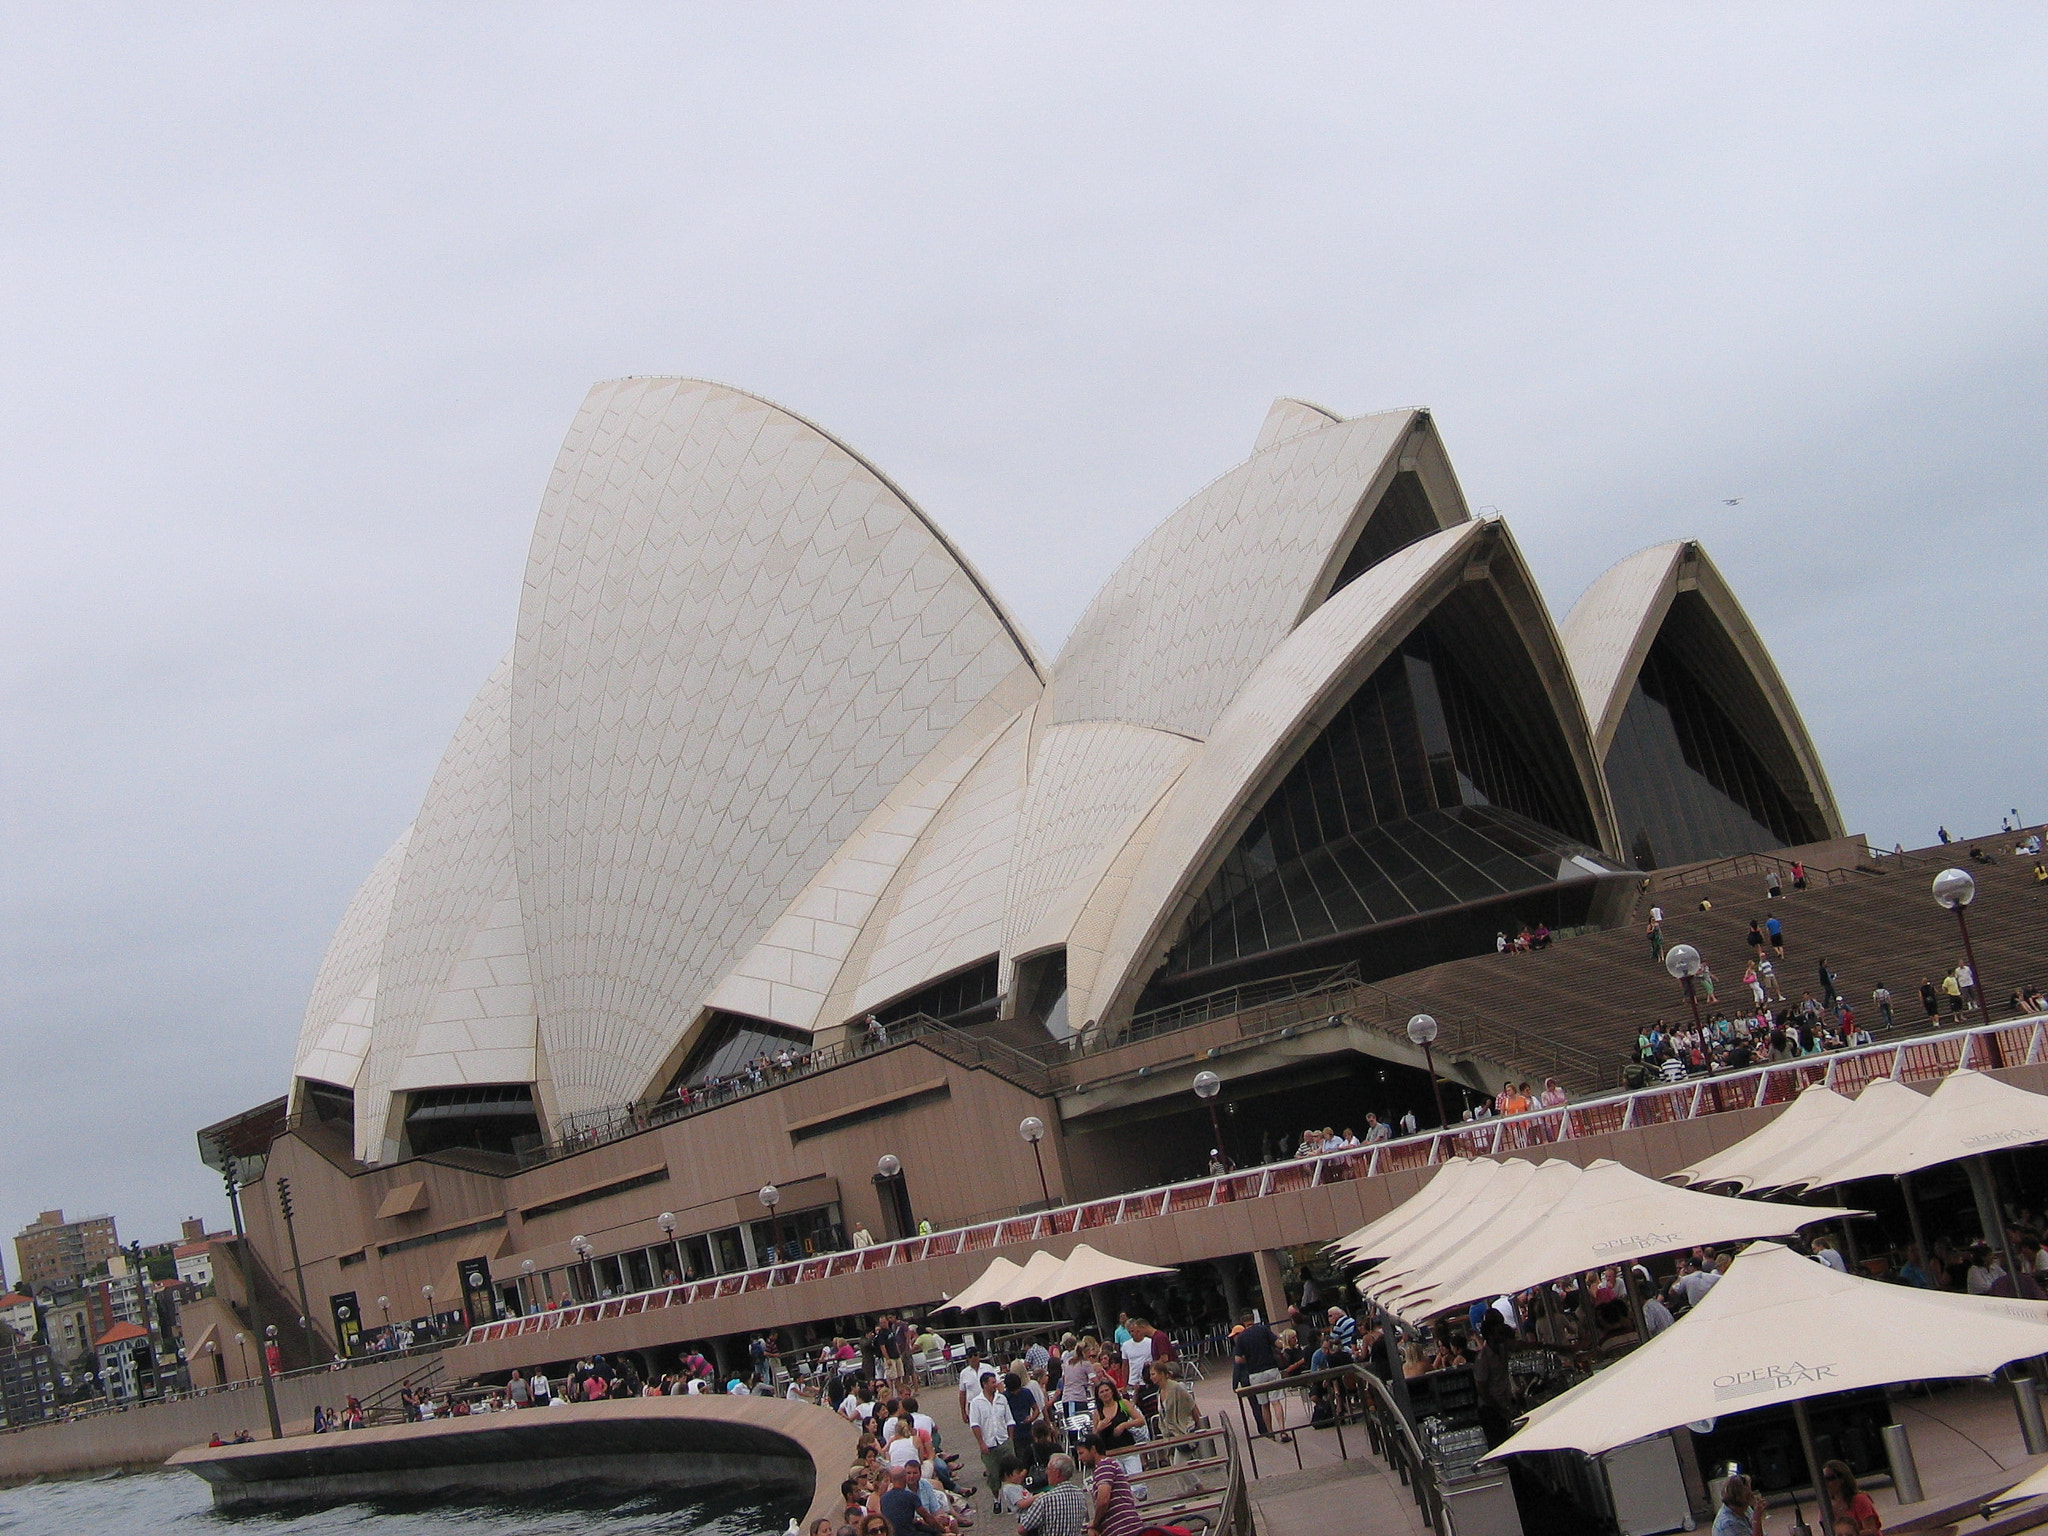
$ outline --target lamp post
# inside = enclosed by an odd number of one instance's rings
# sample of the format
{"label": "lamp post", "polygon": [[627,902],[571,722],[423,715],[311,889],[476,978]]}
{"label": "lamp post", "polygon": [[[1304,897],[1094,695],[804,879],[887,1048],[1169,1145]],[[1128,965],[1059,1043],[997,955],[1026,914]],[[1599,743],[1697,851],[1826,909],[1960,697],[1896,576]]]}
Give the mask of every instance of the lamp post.
{"label": "lamp post", "polygon": [[342,1304],[334,1310],[337,1324],[337,1343],[341,1356],[354,1356],[355,1350],[347,1330],[350,1319],[354,1316],[353,1309],[346,1304]]}
{"label": "lamp post", "polygon": [[300,1323],[308,1364],[313,1363],[313,1343],[311,1334],[310,1311],[295,1227],[293,1202],[289,1177],[281,1175],[276,1180],[278,1201],[286,1229],[293,1263],[293,1270],[300,1302]]}
{"label": "lamp post", "polygon": [[521,1294],[523,1311],[528,1314],[538,1311],[533,1292],[533,1279],[536,1268],[535,1261],[529,1258],[521,1261]]}
{"label": "lamp post", "polygon": [[906,1191],[896,1181],[901,1177],[903,1165],[900,1158],[891,1152],[883,1155],[877,1160],[876,1171],[877,1191],[894,1238],[900,1239],[914,1235]]}
{"label": "lamp post", "polygon": [[1448,1128],[1448,1119],[1444,1106],[1439,1078],[1434,1069],[1432,1045],[1440,1033],[1437,1021],[1429,1014],[1417,1014],[1408,1021],[1406,1032],[1410,1042],[1423,1050],[1440,1128]]}
{"label": "lamp post", "polygon": [[597,1297],[597,1283],[592,1256],[593,1246],[587,1236],[578,1234],[571,1238],[570,1246],[584,1263],[587,1271],[588,1300],[595,1301]]}
{"label": "lamp post", "polygon": [[246,1334],[242,1332],[237,1332],[234,1337],[237,1344],[241,1367],[240,1378],[244,1380],[249,1379],[246,1357]]}
{"label": "lamp post", "polygon": [[[281,1363],[281,1346],[279,1342],[279,1330],[276,1324],[269,1324],[263,1330],[264,1336],[262,1341],[263,1363],[266,1382],[270,1381],[272,1375],[271,1350],[277,1349]],[[274,1387],[271,1399],[274,1403]]]}
{"label": "lamp post", "polygon": [[434,1310],[434,1287],[429,1284],[421,1286],[421,1293],[425,1303],[428,1332],[430,1336],[438,1337],[438,1330]]}
{"label": "lamp post", "polygon": [[1019,1136],[1032,1147],[1040,1183],[1043,1203],[1046,1208],[1050,1208],[1052,1204],[1043,1165],[1040,1144],[1046,1133],[1045,1123],[1038,1116],[1027,1116],[1019,1122]]}
{"label": "lamp post", "polygon": [[778,1209],[781,1196],[779,1191],[771,1182],[759,1189],[757,1197],[770,1216],[771,1231],[769,1264],[772,1265],[780,1260],[781,1240]]}
{"label": "lamp post", "polygon": [[[257,1317],[257,1294],[248,1253],[248,1242],[239,1196],[240,1186],[235,1157],[223,1139],[215,1143],[221,1158],[225,1188],[230,1204],[236,1238],[236,1254],[252,1319]],[[272,1440],[282,1440],[282,1427],[266,1352],[260,1350],[261,1379]]]}
{"label": "lamp post", "polygon": [[1680,981],[1688,1003],[1696,1033],[1702,1028],[1697,999],[1696,978],[1703,964],[1699,951],[1691,945],[1677,944],[1667,951],[1664,958],[1664,966],[1672,977]]}
{"label": "lamp post", "polygon": [[1990,1018],[1989,991],[1975,958],[1966,914],[1976,892],[1976,880],[1966,871],[1952,867],[1939,873],[1932,882],[1932,893],[1938,903],[1954,913],[1957,919],[1966,960],[1972,973],[1972,985],[1987,1022]]}
{"label": "lamp post", "polygon": [[673,1271],[679,1282],[687,1278],[687,1269],[680,1246],[675,1237],[677,1226],[677,1218],[673,1212],[664,1211],[657,1217],[657,1225],[674,1251],[675,1265]]}
{"label": "lamp post", "polygon": [[1216,1101],[1220,1093],[1222,1081],[1219,1075],[1213,1071],[1206,1069],[1196,1074],[1192,1082],[1192,1090],[1207,1109],[1211,1123],[1216,1155],[1221,1158],[1227,1170],[1231,1165],[1220,1126],[1220,1118]]}
{"label": "lamp post", "polygon": [[377,1300],[383,1316],[383,1325],[387,1335],[390,1327],[390,1301],[388,1296],[380,1295]]}

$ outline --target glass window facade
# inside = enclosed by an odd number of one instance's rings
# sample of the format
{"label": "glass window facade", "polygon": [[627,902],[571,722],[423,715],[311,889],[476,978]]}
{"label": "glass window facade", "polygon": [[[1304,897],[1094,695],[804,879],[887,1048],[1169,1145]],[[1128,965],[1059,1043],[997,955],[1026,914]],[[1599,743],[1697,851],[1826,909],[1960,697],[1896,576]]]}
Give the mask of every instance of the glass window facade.
{"label": "glass window facade", "polygon": [[1418,473],[1406,470],[1398,472],[1357,538],[1342,567],[1332,592],[1341,590],[1364,572],[1415,541],[1438,531],[1438,522]]}
{"label": "glass window facade", "polygon": [[408,1101],[405,1123],[407,1140],[414,1155],[462,1148],[510,1155],[539,1141],[539,1122],[531,1087],[523,1084],[438,1089],[414,1091]]}
{"label": "glass window facade", "polygon": [[737,1015],[719,1013],[713,1017],[682,1067],[669,1084],[669,1093],[681,1086],[697,1087],[712,1079],[727,1077],[760,1056],[774,1056],[791,1044],[808,1051],[813,1041],[805,1032]]}
{"label": "glass window facade", "polygon": [[1588,876],[1608,867],[1597,851],[1562,829],[1584,825],[1584,811],[1558,803],[1552,779],[1536,770],[1533,753],[1499,717],[1426,627],[1364,682],[1267,801],[1198,901],[1164,968],[1169,977],[1449,908]]}
{"label": "glass window facade", "polygon": [[1624,847],[1637,867],[1648,869],[1812,841],[1826,834],[1789,797],[1743,734],[1660,633],[1646,657],[1608,753],[1605,770]]}
{"label": "glass window facade", "polygon": [[952,1026],[979,1023],[995,1017],[1000,1003],[998,963],[994,956],[985,961],[928,986],[877,1011],[877,1016],[886,1024],[924,1014]]}

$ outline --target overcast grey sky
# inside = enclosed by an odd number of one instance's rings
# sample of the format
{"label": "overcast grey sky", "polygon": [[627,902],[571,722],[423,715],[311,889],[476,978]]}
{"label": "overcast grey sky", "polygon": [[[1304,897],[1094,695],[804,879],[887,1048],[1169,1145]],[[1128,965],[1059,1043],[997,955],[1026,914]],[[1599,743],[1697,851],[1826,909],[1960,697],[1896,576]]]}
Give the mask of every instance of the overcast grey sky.
{"label": "overcast grey sky", "polygon": [[1698,535],[1734,582],[1796,691],[1852,826],[1885,843],[2048,812],[2037,657],[2042,646],[2048,12],[2039,7],[795,6],[89,6],[9,6],[0,77],[0,501],[7,525],[5,1038],[0,1057],[0,1220],[9,1232],[45,1205],[116,1213],[125,1235],[154,1239],[225,1206],[192,1150],[195,1127],[281,1091],[313,968],[351,890],[410,816],[462,707],[510,640],[523,558],[546,469],[588,384],[627,372],[708,375],[783,401],[869,453],[959,541],[1051,655],[1094,589],[1145,530],[1248,449],[1269,398],[1296,393],[1341,411],[1433,406],[1471,502],[1506,514],[1560,615],[1600,568],[1647,542]]}

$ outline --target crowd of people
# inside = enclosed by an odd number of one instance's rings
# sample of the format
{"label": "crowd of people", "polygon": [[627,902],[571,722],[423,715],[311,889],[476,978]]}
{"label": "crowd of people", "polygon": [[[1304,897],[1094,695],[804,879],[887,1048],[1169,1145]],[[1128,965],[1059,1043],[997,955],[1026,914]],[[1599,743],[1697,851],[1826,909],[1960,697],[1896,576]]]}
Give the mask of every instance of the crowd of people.
{"label": "crowd of people", "polygon": [[[968,1347],[954,1383],[957,1411],[972,1444],[949,1448],[935,1419],[920,1406],[916,1369],[900,1362],[945,1359],[942,1340],[900,1319],[884,1319],[877,1332],[895,1331],[893,1356],[875,1342],[872,1373],[846,1339],[835,1339],[806,1378],[792,1381],[790,1395],[811,1397],[860,1426],[857,1459],[842,1482],[842,1518],[815,1520],[808,1536],[907,1536],[972,1528],[978,1496],[990,1510],[1016,1515],[1019,1530],[1055,1536],[1136,1536],[1148,1492],[1142,1446],[1193,1434],[1199,1423],[1171,1337],[1142,1317],[1123,1316],[1107,1339],[1092,1333],[1047,1333],[1000,1361]],[[980,1469],[976,1482],[968,1460],[970,1450]]]}

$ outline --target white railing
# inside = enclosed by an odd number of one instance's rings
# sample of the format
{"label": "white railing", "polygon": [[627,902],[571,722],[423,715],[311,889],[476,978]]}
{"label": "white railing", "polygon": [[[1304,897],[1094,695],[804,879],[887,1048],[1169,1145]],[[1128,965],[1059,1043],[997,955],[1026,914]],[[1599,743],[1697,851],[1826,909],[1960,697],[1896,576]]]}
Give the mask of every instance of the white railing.
{"label": "white railing", "polygon": [[1455,1156],[1499,1155],[1564,1141],[1784,1102],[1818,1082],[1852,1094],[1874,1080],[1929,1081],[1965,1067],[1993,1069],[2048,1060],[2048,1014],[1935,1033],[1645,1088],[1512,1117],[1480,1120],[1361,1148],[1297,1159],[861,1248],[851,1249],[486,1323],[470,1329],[466,1343],[532,1336],[589,1323],[946,1257],[1013,1246],[1339,1182],[1432,1166]]}

